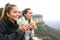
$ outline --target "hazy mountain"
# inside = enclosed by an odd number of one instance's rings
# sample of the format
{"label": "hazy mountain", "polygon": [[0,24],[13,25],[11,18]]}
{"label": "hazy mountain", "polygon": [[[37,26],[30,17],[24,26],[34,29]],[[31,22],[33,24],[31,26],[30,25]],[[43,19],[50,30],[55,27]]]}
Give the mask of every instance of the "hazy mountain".
{"label": "hazy mountain", "polygon": [[60,40],[60,30],[58,30],[47,25],[45,27],[47,30],[48,36],[53,40]]}
{"label": "hazy mountain", "polygon": [[[43,24],[39,23],[38,24],[40,25],[37,25],[37,30],[35,30],[35,33],[36,35],[41,37],[42,35],[42,37],[47,36],[51,38],[48,40],[52,39],[50,40],[60,40],[60,30],[59,30],[54,27],[50,27],[49,25],[42,23]],[[51,25],[51,24],[50,23],[50,25]]]}
{"label": "hazy mountain", "polygon": [[50,21],[45,21],[45,25],[46,24],[55,29],[60,30],[60,20],[52,20]]}

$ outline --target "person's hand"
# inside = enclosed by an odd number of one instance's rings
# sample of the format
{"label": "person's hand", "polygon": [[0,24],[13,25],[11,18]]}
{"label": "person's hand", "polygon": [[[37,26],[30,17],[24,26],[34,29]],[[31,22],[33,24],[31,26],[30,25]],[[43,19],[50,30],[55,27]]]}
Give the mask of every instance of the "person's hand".
{"label": "person's hand", "polygon": [[27,25],[24,24],[20,24],[22,25],[19,25],[18,29],[22,31],[23,32],[25,32],[27,30],[25,26]]}
{"label": "person's hand", "polygon": [[22,31],[22,32],[26,32],[25,31],[30,29],[30,25],[28,24],[23,24],[19,25],[18,29]]}
{"label": "person's hand", "polygon": [[30,30],[30,24],[28,24],[25,26],[27,30]]}
{"label": "person's hand", "polygon": [[35,22],[31,22],[33,23],[30,23],[30,28],[34,30],[36,25],[35,26]]}
{"label": "person's hand", "polygon": [[30,23],[30,28],[34,30],[35,28],[35,26],[31,24]]}

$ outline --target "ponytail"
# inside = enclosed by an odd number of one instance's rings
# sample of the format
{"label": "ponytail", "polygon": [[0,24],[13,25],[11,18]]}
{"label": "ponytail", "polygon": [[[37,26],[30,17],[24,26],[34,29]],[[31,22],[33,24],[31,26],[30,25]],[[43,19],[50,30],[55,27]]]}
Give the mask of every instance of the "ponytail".
{"label": "ponytail", "polygon": [[7,3],[3,9],[1,17],[1,20],[5,20],[7,17],[6,13],[10,13],[11,9],[17,5],[12,5],[14,4]]}

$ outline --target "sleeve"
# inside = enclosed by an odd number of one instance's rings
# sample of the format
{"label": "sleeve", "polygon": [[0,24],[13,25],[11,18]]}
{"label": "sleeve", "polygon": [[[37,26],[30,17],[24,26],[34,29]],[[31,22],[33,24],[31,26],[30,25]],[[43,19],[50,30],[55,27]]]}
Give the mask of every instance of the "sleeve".
{"label": "sleeve", "polygon": [[0,40],[22,40],[22,39],[24,35],[24,33],[23,32],[19,30],[15,30],[12,34],[7,34],[5,33],[5,29],[4,25],[0,22]]}

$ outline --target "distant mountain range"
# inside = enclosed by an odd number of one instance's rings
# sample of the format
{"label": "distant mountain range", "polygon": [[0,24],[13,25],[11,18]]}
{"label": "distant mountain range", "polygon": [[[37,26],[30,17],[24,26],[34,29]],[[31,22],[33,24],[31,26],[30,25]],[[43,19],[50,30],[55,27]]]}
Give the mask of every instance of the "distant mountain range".
{"label": "distant mountain range", "polygon": [[60,40],[60,30],[53,28],[47,25],[45,27],[47,30],[48,36],[53,40]]}
{"label": "distant mountain range", "polygon": [[[39,36],[44,36],[42,37],[47,36],[51,38],[48,40],[52,39],[50,40],[60,40],[60,27],[59,23],[60,25],[60,20],[55,20],[53,21],[46,21],[45,24],[44,23],[42,24],[41,23],[37,23],[40,25],[37,25],[37,30],[35,30],[35,33]],[[44,27],[43,25],[44,24]]]}
{"label": "distant mountain range", "polygon": [[51,20],[49,21],[45,21],[45,25],[46,24],[55,29],[60,30],[60,20]]}

